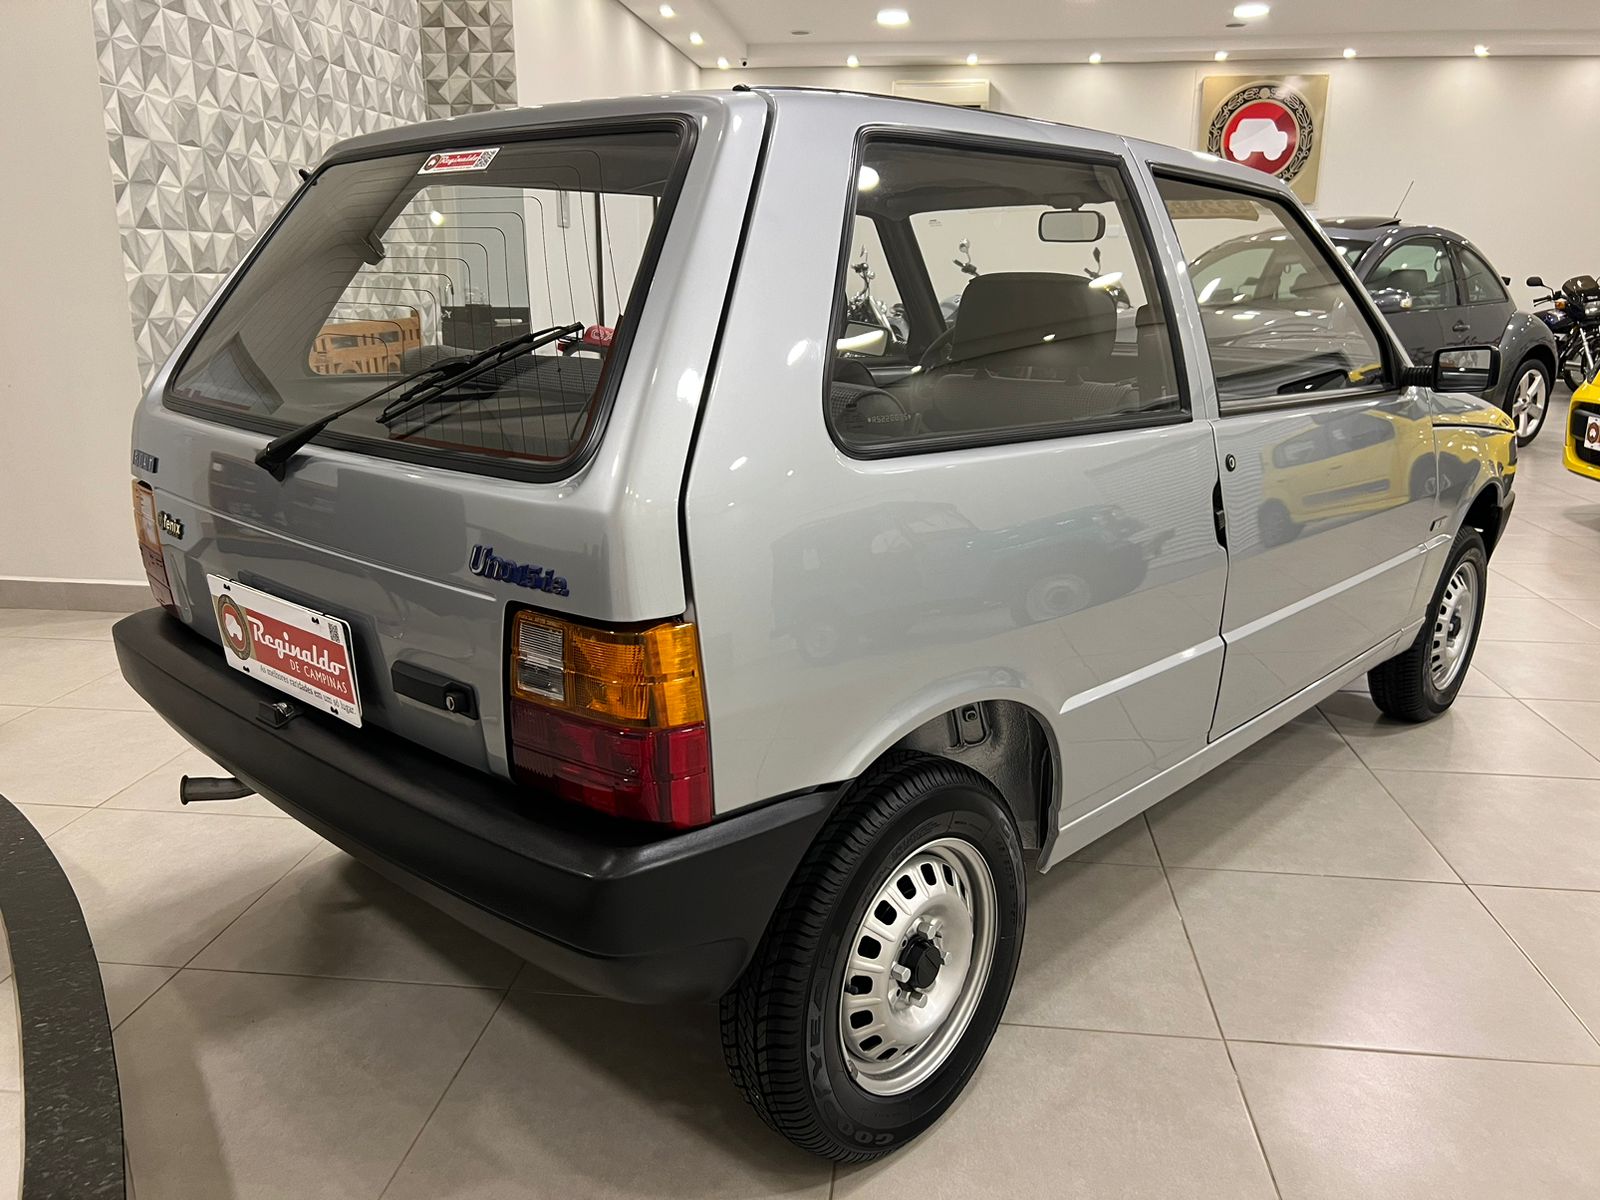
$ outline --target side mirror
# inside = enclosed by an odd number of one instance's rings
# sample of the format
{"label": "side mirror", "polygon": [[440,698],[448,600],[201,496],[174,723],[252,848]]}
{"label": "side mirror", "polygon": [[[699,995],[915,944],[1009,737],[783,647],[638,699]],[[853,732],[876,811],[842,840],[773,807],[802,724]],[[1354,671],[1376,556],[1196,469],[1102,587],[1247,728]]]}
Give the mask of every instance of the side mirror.
{"label": "side mirror", "polygon": [[1040,214],[1038,225],[1038,235],[1041,241],[1056,243],[1081,243],[1098,241],[1105,233],[1106,224],[1104,214],[1090,210],[1052,210]]}
{"label": "side mirror", "polygon": [[1381,289],[1374,294],[1373,298],[1380,312],[1386,314],[1396,314],[1410,311],[1414,303],[1413,298],[1407,293],[1400,289]]}
{"label": "side mirror", "polygon": [[889,332],[885,327],[864,323],[851,322],[847,324],[844,335],[835,340],[835,353],[880,356],[884,354],[889,344]]}
{"label": "side mirror", "polygon": [[1528,287],[1542,288],[1547,286],[1539,275],[1530,275],[1525,282]]}
{"label": "side mirror", "polygon": [[1413,366],[1402,372],[1401,386],[1425,386],[1437,392],[1486,393],[1497,384],[1500,373],[1500,352],[1497,347],[1485,345],[1451,347],[1436,351],[1430,366]]}

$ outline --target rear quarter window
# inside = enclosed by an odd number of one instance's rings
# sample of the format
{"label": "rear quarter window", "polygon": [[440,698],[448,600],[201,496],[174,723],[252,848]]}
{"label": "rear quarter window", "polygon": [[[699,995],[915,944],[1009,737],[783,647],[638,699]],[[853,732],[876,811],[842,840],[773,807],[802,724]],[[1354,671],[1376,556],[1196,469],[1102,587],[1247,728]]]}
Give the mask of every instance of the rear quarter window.
{"label": "rear quarter window", "polygon": [[340,447],[479,470],[515,467],[534,472],[570,467],[599,433],[687,158],[685,128],[674,122],[616,132],[577,132],[467,149],[493,151],[464,170],[440,170],[437,151],[416,151],[333,165],[316,175],[221,303],[175,372],[167,394],[168,405],[227,423],[275,433],[326,415],[406,375],[444,359],[467,357],[515,337],[555,326],[581,325],[595,332],[522,355],[435,400],[386,419],[383,400],[336,420],[323,439]]}

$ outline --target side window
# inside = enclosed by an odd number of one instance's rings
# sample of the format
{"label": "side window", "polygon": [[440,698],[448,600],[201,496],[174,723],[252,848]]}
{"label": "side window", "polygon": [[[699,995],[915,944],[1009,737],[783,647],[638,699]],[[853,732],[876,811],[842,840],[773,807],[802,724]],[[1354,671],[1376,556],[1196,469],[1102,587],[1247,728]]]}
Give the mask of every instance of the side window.
{"label": "side window", "polygon": [[1386,253],[1367,278],[1368,288],[1375,296],[1388,291],[1396,295],[1402,308],[1417,311],[1454,307],[1458,304],[1454,269],[1450,255],[1443,241],[1437,238],[1426,237],[1406,241]]}
{"label": "side window", "polygon": [[[1385,382],[1383,342],[1325,250],[1283,202],[1220,186],[1158,176],[1157,187],[1175,226],[1196,290],[1220,404],[1226,408],[1345,389],[1381,387]],[[1215,266],[1237,251],[1264,243],[1273,247],[1266,274],[1245,295],[1221,284],[1208,290]]]}
{"label": "side window", "polygon": [[1468,304],[1489,303],[1502,303],[1508,300],[1508,295],[1499,277],[1488,263],[1472,249],[1464,245],[1457,245],[1457,251],[1461,265],[1464,302]]}
{"label": "side window", "polygon": [[841,324],[837,336],[841,354],[854,358],[891,358],[904,356],[908,332],[900,290],[891,271],[876,224],[865,216],[857,215],[853,220],[847,272],[842,282],[844,297]]}
{"label": "side window", "polygon": [[[864,145],[855,198],[855,213],[840,272],[841,313],[826,406],[830,429],[842,446],[867,452],[1028,439],[1186,418],[1167,317],[1138,212],[1118,168],[1104,163],[874,138]],[[859,349],[871,325],[888,329],[892,344],[907,352],[898,362],[883,362]],[[893,256],[892,271],[862,272],[862,252],[871,265],[886,246]]]}

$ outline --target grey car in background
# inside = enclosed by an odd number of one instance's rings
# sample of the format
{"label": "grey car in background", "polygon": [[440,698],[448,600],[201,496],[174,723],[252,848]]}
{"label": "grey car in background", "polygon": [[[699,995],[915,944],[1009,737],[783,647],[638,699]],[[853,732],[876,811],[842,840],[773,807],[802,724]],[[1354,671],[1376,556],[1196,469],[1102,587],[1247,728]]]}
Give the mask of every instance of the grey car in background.
{"label": "grey car in background", "polygon": [[[1319,223],[1373,298],[1413,362],[1428,362],[1437,351],[1468,345],[1497,345],[1502,366],[1497,384],[1485,396],[1515,418],[1519,444],[1526,445],[1538,435],[1548,410],[1558,360],[1554,338],[1543,322],[1516,307],[1507,290],[1508,279],[1496,273],[1482,253],[1461,235],[1434,225],[1406,225],[1391,217],[1322,218]],[[1191,275],[1204,312],[1211,323],[1247,320],[1265,336],[1281,338],[1311,331],[1321,318],[1314,305],[1302,303],[1307,282],[1295,248],[1266,233],[1251,233],[1214,247],[1191,263]]]}
{"label": "grey car in background", "polygon": [[1322,226],[1370,292],[1414,361],[1424,361],[1437,350],[1463,344],[1492,344],[1500,346],[1503,367],[1500,385],[1488,396],[1516,419],[1519,444],[1525,445],[1537,437],[1548,411],[1557,360],[1554,338],[1546,325],[1531,314],[1519,310],[1506,289],[1510,279],[1497,273],[1480,250],[1461,235],[1440,226],[1403,224],[1392,218],[1324,218]]}

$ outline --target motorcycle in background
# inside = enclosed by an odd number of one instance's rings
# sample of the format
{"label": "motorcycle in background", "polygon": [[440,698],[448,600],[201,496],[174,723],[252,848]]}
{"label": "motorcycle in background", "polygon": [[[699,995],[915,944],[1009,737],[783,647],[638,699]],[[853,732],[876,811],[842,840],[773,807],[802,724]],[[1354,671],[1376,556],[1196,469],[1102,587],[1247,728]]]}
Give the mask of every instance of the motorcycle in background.
{"label": "motorcycle in background", "polygon": [[1540,276],[1531,276],[1525,281],[1530,288],[1544,289],[1547,294],[1535,300],[1535,315],[1545,323],[1555,337],[1558,360],[1558,373],[1572,390],[1576,390],[1600,371],[1600,282],[1588,274],[1567,279],[1558,289],[1546,284]]}

